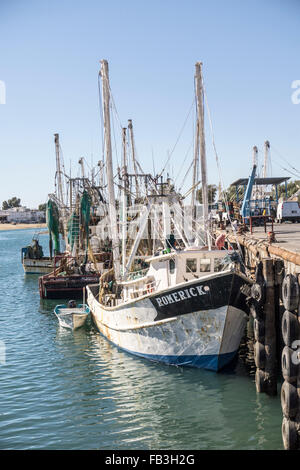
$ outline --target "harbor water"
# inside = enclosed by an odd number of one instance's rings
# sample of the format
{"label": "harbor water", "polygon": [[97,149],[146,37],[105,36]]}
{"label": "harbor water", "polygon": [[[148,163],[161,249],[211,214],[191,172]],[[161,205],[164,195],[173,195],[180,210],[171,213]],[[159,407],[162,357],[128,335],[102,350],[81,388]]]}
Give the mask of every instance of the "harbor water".
{"label": "harbor water", "polygon": [[[82,449],[129,450],[274,449],[282,449],[281,429],[282,413],[279,399],[256,393],[253,366],[247,359],[248,351],[246,345],[242,347],[238,359],[225,371],[218,374],[202,370],[167,366],[150,362],[130,355],[117,349],[98,333],[90,322],[85,327],[73,332],[59,327],[53,309],[58,301],[40,301],[38,289],[38,275],[24,275],[20,259],[21,248],[31,242],[33,230],[0,231],[0,289],[1,293],[0,338],[0,449]],[[40,240],[45,252],[48,242],[48,235],[41,235]]]}

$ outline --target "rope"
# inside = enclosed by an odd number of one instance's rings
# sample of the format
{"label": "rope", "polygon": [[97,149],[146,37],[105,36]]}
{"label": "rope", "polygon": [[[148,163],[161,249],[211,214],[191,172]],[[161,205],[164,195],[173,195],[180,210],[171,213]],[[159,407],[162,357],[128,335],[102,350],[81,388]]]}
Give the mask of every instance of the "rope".
{"label": "rope", "polygon": [[165,170],[178,143],[180,139],[187,122],[188,119],[193,108],[195,101],[195,96],[193,100],[193,101],[186,117],[183,125],[180,131],[176,141],[171,152],[169,154],[165,164],[161,172],[158,176],[158,178],[162,175]]}

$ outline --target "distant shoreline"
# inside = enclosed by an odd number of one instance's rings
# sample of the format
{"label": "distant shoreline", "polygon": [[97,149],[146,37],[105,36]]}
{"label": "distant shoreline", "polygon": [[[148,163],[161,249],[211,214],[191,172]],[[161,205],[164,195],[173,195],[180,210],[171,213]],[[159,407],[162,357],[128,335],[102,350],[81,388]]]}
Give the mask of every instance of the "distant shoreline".
{"label": "distant shoreline", "polygon": [[26,224],[22,223],[18,224],[4,223],[5,224],[0,224],[0,231],[11,230],[30,229],[34,228],[38,228],[42,229],[47,228],[47,227],[46,223],[38,224],[39,223],[31,224]]}

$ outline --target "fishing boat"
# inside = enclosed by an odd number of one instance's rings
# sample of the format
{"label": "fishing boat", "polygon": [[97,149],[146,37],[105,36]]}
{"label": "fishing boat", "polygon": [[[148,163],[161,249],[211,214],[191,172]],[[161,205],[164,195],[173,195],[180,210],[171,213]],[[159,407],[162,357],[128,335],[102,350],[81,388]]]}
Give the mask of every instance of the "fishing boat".
{"label": "fishing boat", "polygon": [[44,256],[42,247],[39,243],[38,234],[32,238],[31,244],[21,249],[21,261],[25,274],[45,274],[50,273],[53,269],[53,258],[46,256]]}
{"label": "fishing boat", "polygon": [[[172,251],[149,259],[150,267],[143,277],[118,283],[118,287],[122,287],[122,298],[116,296],[117,288],[112,292],[107,292],[96,285],[87,287],[88,304],[91,309],[93,319],[99,331],[113,343],[129,352],[152,360],[174,365],[186,365],[218,371],[231,361],[237,353],[247,320],[247,301],[249,283],[247,277],[235,270],[234,263],[230,260],[224,260],[224,253],[219,251],[184,250],[179,252]],[[221,265],[223,270],[219,271]]]}
{"label": "fishing boat", "polygon": [[63,304],[55,306],[54,312],[58,319],[59,325],[63,327],[68,328],[75,330],[81,327],[85,324],[87,319],[90,312],[89,307],[85,304],[78,304],[77,306],[76,301],[72,300],[68,302],[68,305]]}
{"label": "fishing boat", "polygon": [[[50,273],[40,277],[38,281],[39,285],[39,290],[41,299],[81,298],[82,298],[83,290],[88,284],[92,283],[99,282],[100,272],[95,270],[91,264],[92,263],[84,263],[84,260],[79,257],[66,256],[56,256],[54,259],[54,269]],[[98,254],[97,257],[100,266],[106,265],[110,257],[110,253],[105,253],[103,254]]]}
{"label": "fishing boat", "polygon": [[[138,231],[133,242],[128,256],[127,249],[127,223],[125,215],[128,198],[126,192],[126,170],[124,174],[123,221],[119,230],[115,207],[114,184],[109,127],[110,120],[108,66],[107,61],[102,61],[101,72],[103,91],[107,183],[110,209],[113,261],[113,269],[101,276],[99,284],[87,286],[87,300],[93,320],[99,331],[115,345],[130,353],[155,361],[178,366],[189,366],[219,371],[233,359],[238,350],[248,317],[247,300],[250,294],[249,281],[243,271],[243,265],[240,253],[230,249],[225,249],[224,244],[215,242],[209,230],[203,115],[203,96],[201,64],[196,64],[196,84],[198,117],[196,149],[200,150],[201,161],[203,205],[202,229],[192,216],[192,222],[196,236],[193,242],[189,241],[180,222],[170,215],[175,210],[179,195],[175,193],[155,190],[145,198],[145,206]],[[134,263],[154,202],[160,205],[162,217],[163,230],[161,240],[162,247],[143,260],[149,266],[140,272],[132,271]],[[180,236],[180,244],[174,244],[174,234],[170,234],[172,224]],[[156,227],[161,222],[156,218],[152,226]],[[126,168],[125,145],[123,167]],[[122,246],[120,258],[119,232]],[[202,246],[198,241],[202,236]]]}

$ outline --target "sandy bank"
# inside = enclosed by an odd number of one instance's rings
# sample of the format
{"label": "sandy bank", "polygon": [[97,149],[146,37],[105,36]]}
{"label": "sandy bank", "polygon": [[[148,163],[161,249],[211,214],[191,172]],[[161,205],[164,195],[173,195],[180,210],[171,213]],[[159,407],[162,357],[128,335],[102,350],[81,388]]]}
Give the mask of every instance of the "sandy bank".
{"label": "sandy bank", "polygon": [[45,223],[43,224],[22,224],[22,223],[14,225],[15,224],[5,223],[4,224],[0,224],[0,231],[9,230],[28,229],[32,228],[43,229],[47,229],[47,225]]}

